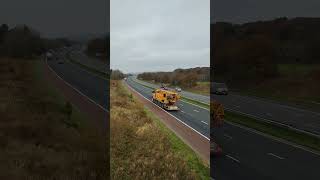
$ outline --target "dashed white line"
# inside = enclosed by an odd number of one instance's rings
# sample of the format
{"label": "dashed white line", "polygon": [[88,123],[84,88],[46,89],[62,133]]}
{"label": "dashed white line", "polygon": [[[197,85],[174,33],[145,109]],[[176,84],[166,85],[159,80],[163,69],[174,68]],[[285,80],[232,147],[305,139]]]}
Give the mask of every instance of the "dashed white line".
{"label": "dashed white line", "polygon": [[226,123],[236,127],[243,129],[252,133],[254,133],[270,139],[278,142],[283,143],[290,146],[303,150],[307,152],[309,152],[315,155],[320,156],[320,153],[312,150],[310,149],[297,144],[292,143],[288,141],[275,137],[264,133],[262,133],[258,131],[241,125],[233,123],[226,121],[224,122]]}
{"label": "dashed white line", "polygon": [[272,153],[266,153],[269,155],[277,158],[282,160],[286,158],[284,158],[282,157],[274,154]]}
{"label": "dashed white line", "polygon": [[230,139],[232,139],[232,137],[230,135],[226,134],[224,134],[224,136]]}
{"label": "dashed white line", "polygon": [[266,113],[267,116],[272,117],[272,114],[270,113]]}
{"label": "dashed white line", "polygon": [[[209,141],[210,141],[210,138],[207,137],[201,133],[190,126],[184,122],[168,112],[156,105],[154,105],[158,108],[169,115],[177,120],[184,125],[188,127],[204,138]],[[132,87],[127,83],[128,87],[137,93],[142,97],[148,101],[152,103],[153,103],[153,102],[144,96]]]}
{"label": "dashed white line", "polygon": [[195,112],[200,112],[197,110],[192,110]]}
{"label": "dashed white line", "polygon": [[203,123],[207,125],[209,124],[203,121],[200,121]]}
{"label": "dashed white line", "polygon": [[225,156],[237,162],[238,163],[239,163],[241,162],[237,159],[229,155],[227,155]]}
{"label": "dashed white line", "polygon": [[47,59],[45,59],[47,66],[55,75],[67,85],[77,92],[81,95],[83,96],[96,105],[103,110],[107,112],[109,112],[108,110],[93,100],[87,96],[79,90],[66,81],[55,72],[50,66],[47,61]]}

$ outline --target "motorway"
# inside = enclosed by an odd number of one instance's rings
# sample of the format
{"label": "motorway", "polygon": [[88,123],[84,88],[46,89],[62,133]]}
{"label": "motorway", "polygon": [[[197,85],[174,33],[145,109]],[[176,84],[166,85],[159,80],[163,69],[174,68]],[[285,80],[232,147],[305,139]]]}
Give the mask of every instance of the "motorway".
{"label": "motorway", "polygon": [[291,127],[318,135],[320,136],[320,113],[314,112],[293,107],[270,101],[263,99],[251,97],[242,96],[230,93],[230,94],[226,96],[220,95],[213,95],[212,98],[223,104],[226,110],[229,110],[235,112],[241,113],[252,117],[257,118],[264,120],[269,120],[291,126]]}
{"label": "motorway", "polygon": [[[276,102],[272,102],[265,99],[237,95],[237,94],[230,93],[230,94],[226,96],[222,95],[213,95],[211,98],[223,104],[224,108],[230,111],[240,113],[257,119],[271,121],[289,126],[293,128],[314,134],[320,136],[320,113],[302,109],[286,105]],[[209,103],[210,97],[189,92],[181,91],[182,96],[206,103]],[[152,87],[158,87],[158,85],[153,84],[135,79],[138,81]]]}
{"label": "motorway", "polygon": [[278,180],[288,179],[293,180],[297,179],[319,180],[320,178],[319,168],[320,160],[320,154],[316,154],[308,151],[265,136],[261,134],[240,126],[227,123],[226,122],[222,128],[215,129],[212,133],[214,138],[223,148],[225,154],[221,157],[211,157],[211,172],[216,180],[253,179],[280,179]]}
{"label": "motorway", "polygon": [[[208,96],[206,96],[198,94],[185,91],[180,91],[182,92],[178,92],[184,97],[186,97],[192,99],[208,104],[210,103],[210,97]],[[143,81],[139,80],[136,76],[133,76],[132,79],[138,82],[154,88],[158,88],[161,86],[154,84]]]}
{"label": "motorway", "polygon": [[[100,77],[83,69],[78,66],[71,63],[66,59],[66,53],[65,49],[57,52],[53,55],[59,59],[54,58],[53,60],[48,60],[48,65],[65,81],[81,92],[83,94],[88,97],[96,103],[101,106],[106,110],[110,109],[109,108],[108,95],[109,97],[109,89],[108,85],[109,83],[107,80]],[[58,63],[62,61],[64,63]]]}
{"label": "motorway", "polygon": [[[169,113],[179,119],[185,123],[190,126],[208,139],[210,139],[210,115],[209,110],[181,101],[180,100],[177,104],[177,105],[180,109],[180,111],[168,111]],[[152,95],[152,89],[151,89],[140,84],[133,80],[134,76],[133,78],[132,76],[127,79],[127,84],[137,91],[146,98],[150,99],[151,101]]]}
{"label": "motorway", "polygon": [[[278,140],[247,128],[226,122],[223,127],[215,129],[210,133],[214,139],[223,149],[224,155],[220,157],[211,157],[211,173],[214,179],[219,180],[225,180],[244,179],[248,180],[255,179],[302,179],[320,179],[320,175],[318,172],[320,161],[320,155],[288,143],[282,140]],[[253,98],[234,95],[222,96],[218,96],[214,95],[213,99],[215,99],[222,103],[227,108],[233,108],[243,113],[247,113],[250,115],[256,115],[263,118],[263,112],[270,111],[275,114],[280,113],[279,116],[274,116],[281,122],[285,122],[286,118],[291,118],[292,114],[301,113],[300,116],[306,117],[303,121],[295,119],[301,123],[308,122],[308,117],[315,121],[317,120],[312,113],[302,110],[298,110],[294,108]],[[249,109],[252,107],[254,110]],[[151,85],[149,82],[147,85]],[[155,84],[153,87],[157,87]]]}
{"label": "motorway", "polygon": [[[264,99],[244,96],[242,96],[235,94],[231,93],[227,96],[219,95],[214,95],[210,98],[212,98],[223,104],[224,108],[227,110],[243,114],[257,119],[271,121],[289,126],[293,128],[314,134],[320,136],[320,113],[314,112],[293,107],[286,105],[281,104],[277,102],[272,102]],[[189,92],[181,91],[182,96],[192,99],[205,103],[209,103],[210,97]],[[142,81],[135,78],[135,80],[147,85],[155,88],[160,86],[154,84]]]}
{"label": "motorway", "polygon": [[[225,155],[220,157],[211,158],[211,170],[216,180],[241,179],[311,179],[320,180],[320,173],[318,172],[320,161],[320,155],[315,154],[306,150],[273,139],[251,131],[251,130],[231,124],[227,123],[220,129],[215,129],[212,133],[215,139],[223,148]],[[49,66],[60,76],[67,82],[100,105],[107,109],[109,105],[106,100],[108,96],[107,80],[103,79],[76,66],[66,61],[62,64],[57,63],[61,60],[64,60],[65,55],[63,51],[56,54],[60,59],[48,61]],[[192,127],[206,137],[209,138],[209,133],[210,119],[208,111],[193,105],[180,101],[178,105],[182,110],[179,112],[169,112],[173,115]],[[145,87],[133,81],[129,77],[128,84],[144,96],[150,99],[151,89]],[[224,104],[233,100],[226,100],[222,98],[233,97],[229,95],[227,96],[220,96],[216,98]],[[248,104],[244,101],[240,103]],[[293,111],[296,109],[288,108]],[[288,107],[282,107],[285,109]]]}

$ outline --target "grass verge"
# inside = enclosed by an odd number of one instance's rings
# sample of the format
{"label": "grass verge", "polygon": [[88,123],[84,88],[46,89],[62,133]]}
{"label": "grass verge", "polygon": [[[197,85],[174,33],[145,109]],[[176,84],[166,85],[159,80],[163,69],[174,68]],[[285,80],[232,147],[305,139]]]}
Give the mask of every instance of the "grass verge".
{"label": "grass verge", "polygon": [[1,171],[0,175],[0,179],[88,179],[92,178],[97,179],[103,179],[107,178],[105,144],[105,138],[96,133],[95,129],[89,125],[87,118],[63,98],[59,91],[44,78],[43,61],[37,60],[13,59],[7,59],[5,58],[0,60],[0,100],[0,167]]}
{"label": "grass verge", "polygon": [[[297,132],[297,131],[282,127],[269,123],[261,121],[242,115],[228,111],[225,111],[225,119],[228,121],[245,126],[246,127],[251,128],[263,133],[268,134],[272,136],[286,140],[293,143],[307,147],[316,151],[320,152],[320,139],[302,132]],[[210,105],[197,101],[183,97],[181,99],[192,104],[195,104],[204,108],[209,109]],[[144,84],[140,83],[142,85],[149,88],[153,88]]]}
{"label": "grass verge", "polygon": [[145,109],[145,110],[148,116],[149,117],[155,122],[162,132],[166,134],[171,144],[173,151],[179,156],[188,162],[189,167],[193,170],[199,175],[200,179],[209,179],[208,174],[209,176],[210,171],[209,167],[205,166],[203,162],[189,146],[187,145],[177,136],[160,121],[159,118],[154,115],[151,111],[146,108]]}
{"label": "grass verge", "polygon": [[[208,110],[210,109],[210,105],[196,100],[184,97],[181,97],[182,101],[184,101],[192,104],[197,105],[204,108]],[[151,89],[155,89],[154,88],[145,84],[141,83],[137,81],[134,82],[141,84],[139,85],[141,85]]]}
{"label": "grass verge", "polygon": [[265,122],[259,121],[255,119],[245,116],[230,112],[225,112],[225,119],[230,122],[242,125],[246,127],[251,128],[260,132],[271,135],[272,136],[286,140],[293,143],[307,147],[314,150],[318,152],[320,152],[320,139],[316,137],[292,130],[291,130],[287,128],[281,127]]}
{"label": "grass verge", "polygon": [[88,66],[78,62],[78,61],[73,60],[68,54],[67,57],[71,63],[72,63],[79,66],[84,69],[101,77],[102,78],[106,79],[107,80],[109,79],[108,74],[108,73],[103,72],[99,71],[94,68]]}
{"label": "grass verge", "polygon": [[[111,120],[110,125],[112,134],[110,143],[111,149],[111,178],[114,179],[197,179],[209,179],[209,169],[203,164],[203,170],[201,170],[200,160],[195,160],[198,158],[187,149],[185,144],[167,132],[170,130],[164,131],[164,126],[159,126],[159,122],[155,121],[145,109],[144,105],[141,103],[130,93],[124,87],[121,81],[111,81],[111,90],[110,95],[111,103],[111,107],[110,111],[111,115]],[[194,168],[189,164],[195,163]],[[188,156],[188,158],[181,156],[183,155]]]}

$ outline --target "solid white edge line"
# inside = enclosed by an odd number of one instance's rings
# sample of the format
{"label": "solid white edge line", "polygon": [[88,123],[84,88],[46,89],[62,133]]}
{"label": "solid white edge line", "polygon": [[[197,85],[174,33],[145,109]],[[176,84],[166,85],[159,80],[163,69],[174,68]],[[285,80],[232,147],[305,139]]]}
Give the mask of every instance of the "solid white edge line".
{"label": "solid white edge line", "polygon": [[181,123],[183,124],[194,131],[198,134],[205,138],[206,140],[210,141],[210,138],[208,138],[193,128],[176,117],[166,111],[158,106],[157,106],[151,101],[147,98],[145,97],[140,93],[134,89],[127,83],[128,87],[136,92],[145,99],[152,103],[152,104],[168,114],[177,120]]}
{"label": "solid white edge line", "polygon": [[207,125],[209,124],[203,121],[200,121],[203,123]]}
{"label": "solid white edge line", "polygon": [[110,112],[105,108],[101,106],[101,105],[97,103],[93,100],[84,94],[79,90],[74,87],[69,83],[67,82],[54,71],[50,66],[47,61],[47,58],[45,58],[47,66],[54,74],[66,84],[76,91],[81,95],[83,96],[96,105],[103,110],[107,112]]}
{"label": "solid white edge line", "polygon": [[229,111],[234,113],[238,113],[238,114],[246,116],[250,118],[256,119],[256,120],[273,124],[275,124],[279,125],[284,126],[293,130],[296,131],[308,134],[309,135],[314,136],[320,138],[320,134],[317,134],[304,130],[293,127],[284,123],[282,123],[280,122],[267,119],[253,115],[241,112],[240,111],[229,108],[225,108],[225,111]]}
{"label": "solid white edge line", "polygon": [[226,155],[226,157],[227,157],[239,163],[241,162],[237,159],[229,155]]}
{"label": "solid white edge line", "polygon": [[320,153],[315,151],[309,150],[311,149],[306,149],[306,148],[300,145],[295,144],[285,140],[269,135],[255,130],[250,128],[244,127],[244,126],[233,123],[226,121],[224,122],[226,123],[236,127],[240,128],[246,131],[250,131],[249,132],[257,134],[269,139],[285,144],[302,150],[306,151],[315,155],[316,155],[320,156]]}
{"label": "solid white edge line", "polygon": [[[68,62],[69,63],[73,65],[74,66],[76,66],[80,69],[85,71],[90,74],[99,78],[103,80],[109,80],[107,79],[102,77],[96,74],[94,74],[94,73],[82,68],[81,68],[75,64],[73,63],[69,60],[67,60]],[[77,61],[77,63],[79,63],[85,66],[87,66],[87,65],[85,65]],[[88,66],[89,68],[93,68],[93,69],[95,68],[91,67]],[[97,71],[102,72],[100,71],[96,69]],[[75,61],[77,60],[72,59]]]}
{"label": "solid white edge line", "polygon": [[[185,103],[191,104],[192,105],[198,107],[207,111],[209,111],[209,109],[202,107],[193,103],[191,103],[182,99],[180,100],[183,101]],[[151,89],[153,89],[147,85],[134,80],[132,80],[132,81],[142,85],[145,86],[146,86]],[[198,101],[190,98],[188,98],[186,99],[190,99],[196,101]],[[201,101],[200,103],[202,103]]]}
{"label": "solid white edge line", "polygon": [[284,158],[279,156],[272,153],[266,153],[269,155],[277,158],[282,160],[286,158]]}

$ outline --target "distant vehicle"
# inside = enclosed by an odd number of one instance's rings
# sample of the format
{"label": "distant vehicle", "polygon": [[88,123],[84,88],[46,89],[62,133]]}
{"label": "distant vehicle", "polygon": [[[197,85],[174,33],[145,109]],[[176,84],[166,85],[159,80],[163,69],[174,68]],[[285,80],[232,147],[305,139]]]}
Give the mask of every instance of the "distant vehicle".
{"label": "distant vehicle", "polygon": [[180,87],[176,87],[175,89],[177,92],[181,92],[182,91]]}
{"label": "distant vehicle", "polygon": [[213,141],[211,141],[210,144],[210,153],[213,157],[217,157],[222,155],[223,154],[222,149],[217,145],[219,144],[217,144]]}
{"label": "distant vehicle", "polygon": [[169,110],[178,110],[180,109],[176,106],[176,102],[180,99],[180,95],[176,92],[162,89],[157,89],[153,91],[152,92],[152,101],[156,104],[164,109]]}
{"label": "distant vehicle", "polygon": [[51,60],[53,56],[51,52],[47,52],[46,54],[47,60]]}
{"label": "distant vehicle", "polygon": [[214,83],[212,84],[213,92],[214,94],[221,95],[227,95],[228,93],[228,88],[225,83]]}
{"label": "distant vehicle", "polygon": [[161,84],[160,88],[164,90],[168,90],[168,88],[163,84]]}
{"label": "distant vehicle", "polygon": [[124,78],[125,82],[127,79],[128,78]]}

